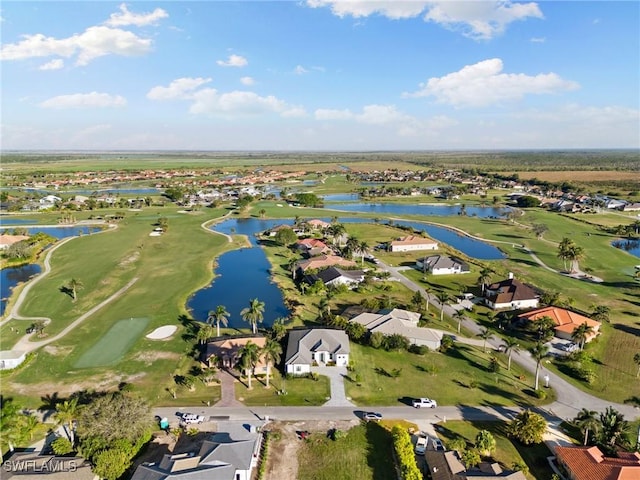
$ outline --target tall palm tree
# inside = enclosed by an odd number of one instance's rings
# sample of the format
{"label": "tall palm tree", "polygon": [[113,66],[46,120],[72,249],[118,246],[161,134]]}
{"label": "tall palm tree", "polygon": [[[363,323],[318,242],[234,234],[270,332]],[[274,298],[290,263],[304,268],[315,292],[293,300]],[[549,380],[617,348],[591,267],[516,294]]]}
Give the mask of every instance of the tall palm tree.
{"label": "tall palm tree", "polygon": [[629,427],[629,423],[624,419],[624,415],[613,408],[614,407],[608,406],[605,411],[600,414],[600,419],[601,429],[599,433],[599,440],[611,453],[615,453],[615,447],[618,442],[626,433]]}
{"label": "tall palm tree", "polygon": [[582,324],[575,328],[571,336],[572,340],[579,344],[581,350],[583,350],[585,343],[587,339],[595,330],[584,321]]}
{"label": "tall palm tree", "polygon": [[263,315],[265,306],[264,302],[259,301],[258,298],[250,299],[249,307],[244,308],[240,313],[243,319],[251,325],[253,334],[257,333],[257,324],[263,321],[264,316]]}
{"label": "tall palm tree", "polygon": [[610,318],[610,308],[605,305],[597,305],[595,304],[591,306],[592,311],[591,318],[598,321],[603,322],[609,322]]}
{"label": "tall palm tree", "polygon": [[428,286],[424,286],[423,289],[425,293],[426,301],[426,311],[428,314],[429,310],[431,294],[431,287],[427,285]]}
{"label": "tall palm tree", "polygon": [[483,339],[483,350],[486,354],[486,343],[488,339],[492,336],[492,332],[487,328],[482,328],[484,329],[481,329],[479,334],[477,334],[477,336]]}
{"label": "tall palm tree", "polygon": [[63,426],[63,428],[67,437],[73,446],[75,441],[74,428],[74,424],[79,412],[78,399],[79,398],[75,397],[60,403],[56,404],[56,411],[55,415],[57,423]]}
{"label": "tall palm tree", "polygon": [[76,301],[77,297],[77,290],[83,289],[83,285],[84,286],[82,282],[74,278],[73,278],[68,282],[68,287],[71,291],[73,300]]}
{"label": "tall palm tree", "polygon": [[436,297],[440,303],[440,320],[443,321],[444,315],[444,310],[446,303],[449,299],[449,295],[447,292],[441,291],[436,294]]}
{"label": "tall palm tree", "polygon": [[600,424],[596,416],[598,412],[590,410],[587,408],[582,408],[578,415],[574,419],[574,423],[576,427],[578,427],[583,434],[584,438],[584,443],[585,447],[588,443],[589,437],[589,432],[597,433],[599,429]]}
{"label": "tall palm tree", "polygon": [[196,334],[196,339],[198,340],[199,344],[203,344],[207,342],[213,335],[213,327],[206,323],[201,323]]}
{"label": "tall palm tree", "polygon": [[230,313],[226,309],[225,305],[218,305],[215,310],[209,311],[207,319],[207,323],[211,324],[215,322],[217,330],[216,331],[216,336],[220,337],[220,326],[221,322],[225,328],[228,324],[228,320]]}
{"label": "tall palm tree", "polygon": [[273,339],[267,339],[262,351],[263,356],[267,365],[266,380],[266,388],[269,388],[270,372],[271,365],[275,365],[280,361],[280,357],[282,353],[282,348],[279,342],[278,342]]}
{"label": "tall palm tree", "polygon": [[346,230],[343,224],[339,223],[333,223],[327,228],[328,232],[332,237],[332,239],[334,246],[338,243],[338,238],[346,232]]}
{"label": "tall palm tree", "polygon": [[566,272],[567,270],[567,261],[570,260],[571,252],[572,248],[575,247],[575,243],[569,237],[564,237],[561,241],[558,246],[558,250],[557,257],[563,261],[563,267]]}
{"label": "tall palm tree", "polygon": [[539,342],[529,349],[529,351],[536,362],[535,379],[535,385],[534,389],[537,391],[539,388],[539,374],[540,366],[542,361],[548,354],[548,346]]}
{"label": "tall palm tree", "polygon": [[519,344],[516,338],[512,337],[507,337],[504,341],[504,351],[508,357],[508,370],[510,370],[512,357],[512,354],[518,352],[520,348]]}
{"label": "tall palm tree", "polygon": [[247,375],[248,379],[248,388],[251,389],[252,387],[251,383],[253,372],[260,356],[260,349],[258,345],[249,340],[245,345],[240,348],[238,352],[239,356],[238,365],[243,374]]}
{"label": "tall palm tree", "polygon": [[364,264],[364,259],[366,254],[368,253],[369,247],[368,243],[365,241],[360,241],[358,245],[357,250],[361,256],[361,264]]}
{"label": "tall palm tree", "polygon": [[481,286],[481,290],[483,295],[484,295],[486,287],[491,278],[492,273],[494,272],[489,268],[487,267],[483,267],[480,272],[477,281],[478,285]]}

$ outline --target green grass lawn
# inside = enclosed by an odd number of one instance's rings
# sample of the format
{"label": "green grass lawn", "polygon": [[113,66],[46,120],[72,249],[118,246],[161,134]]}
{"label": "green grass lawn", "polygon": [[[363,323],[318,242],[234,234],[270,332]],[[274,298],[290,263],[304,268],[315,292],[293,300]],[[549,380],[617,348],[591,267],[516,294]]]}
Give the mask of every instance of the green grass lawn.
{"label": "green grass lawn", "polygon": [[121,320],[114,324],[105,335],[100,338],[96,343],[79,358],[73,366],[75,368],[81,368],[107,366],[114,364],[122,358],[144,332],[149,322],[149,318],[131,318]]}
{"label": "green grass lawn", "polygon": [[[488,372],[489,354],[484,353],[482,349],[464,345],[458,345],[445,354],[430,352],[423,356],[403,351],[395,351],[389,352],[351,343],[351,357],[355,370],[345,382],[346,393],[357,405],[396,405],[409,402],[414,397],[432,397],[441,405],[471,405],[500,406],[541,404],[532,394],[533,377],[513,364],[510,372],[504,367],[497,373]],[[394,378],[387,374],[396,370],[401,370],[400,376]],[[506,365],[505,357],[500,356],[501,362]],[[549,397],[545,402],[553,400]]]}
{"label": "green grass lawn", "polygon": [[[329,379],[325,376],[319,376],[317,381],[307,378],[289,378],[285,379],[274,369],[274,373],[270,379],[270,388],[266,389],[266,382],[264,378],[252,378],[252,390],[248,389],[245,377],[242,382],[235,382],[235,390],[236,398],[249,406],[293,406],[297,405],[308,406],[318,406],[324,404],[330,397]],[[287,393],[278,395],[278,391],[284,391]]]}
{"label": "green grass lawn", "polygon": [[512,469],[514,463],[524,461],[530,470],[526,478],[540,480],[549,480],[553,474],[546,459],[551,453],[544,443],[526,446],[510,440],[505,434],[505,422],[488,422],[448,421],[436,425],[436,429],[446,445],[448,441],[458,438],[465,438],[468,447],[472,447],[478,431],[487,430],[491,432],[496,441],[496,452],[491,456],[493,460],[499,463],[506,469]]}
{"label": "green grass lawn", "polygon": [[317,433],[312,433],[309,439],[303,443],[298,453],[299,470],[297,479],[302,480],[335,480],[339,479],[360,480],[388,480],[396,477],[393,459],[393,447],[391,435],[389,431],[373,422],[369,422],[351,428],[346,432],[346,436],[335,441],[328,438],[323,432]]}

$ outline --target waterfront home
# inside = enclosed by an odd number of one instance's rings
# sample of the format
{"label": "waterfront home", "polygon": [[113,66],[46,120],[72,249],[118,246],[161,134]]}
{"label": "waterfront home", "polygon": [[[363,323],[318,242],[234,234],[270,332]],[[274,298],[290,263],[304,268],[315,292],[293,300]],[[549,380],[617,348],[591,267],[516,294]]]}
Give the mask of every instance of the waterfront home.
{"label": "waterfront home", "polygon": [[[223,337],[207,343],[202,359],[204,364],[210,367],[216,367],[230,369],[235,368],[238,363],[240,356],[240,350],[249,342],[256,344],[261,350],[266,342],[266,337],[260,335],[258,336],[247,336]],[[262,354],[253,371],[254,375],[266,374],[269,367]],[[246,371],[242,374],[247,375]]]}
{"label": "waterfront home", "polygon": [[352,261],[336,255],[321,255],[307,259],[300,260],[294,264],[293,271],[293,278],[295,279],[304,274],[308,269],[315,269],[319,270],[331,266],[338,265],[344,267],[355,267],[356,263]]}
{"label": "waterfront home", "polygon": [[347,334],[342,330],[320,328],[310,329],[290,330],[284,363],[287,374],[300,375],[309,373],[313,364],[322,365],[332,364],[338,366],[347,366],[349,362],[350,346]]}
{"label": "waterfront home", "polygon": [[599,333],[601,323],[572,311],[557,307],[551,306],[530,311],[517,316],[520,321],[536,321],[543,317],[548,317],[552,319],[554,323],[554,333],[556,337],[569,340],[572,340],[572,335],[577,328],[586,323],[593,331],[587,335],[585,342],[593,340]]}
{"label": "waterfront home", "polygon": [[341,285],[354,286],[364,281],[365,276],[365,272],[361,270],[345,270],[332,266],[313,274],[303,276],[303,281],[313,286],[319,279],[325,286],[336,286]]}
{"label": "waterfront home", "polygon": [[300,251],[304,255],[308,257],[318,256],[319,255],[333,252],[331,250],[322,240],[313,238],[305,238],[307,239],[298,240],[295,244],[295,248]]}
{"label": "waterfront home", "polygon": [[400,252],[424,250],[434,250],[438,249],[438,243],[430,239],[421,236],[409,235],[390,242],[390,251],[395,252]]}
{"label": "waterfront home", "polygon": [[29,239],[29,236],[25,235],[14,235],[2,234],[0,237],[0,250],[6,249],[12,245],[21,241]]}
{"label": "waterfront home", "polygon": [[306,222],[312,229],[317,230],[324,230],[330,226],[331,224],[327,222],[323,221],[319,219],[312,219]]}
{"label": "waterfront home", "polygon": [[430,273],[433,275],[460,274],[465,273],[469,273],[470,269],[468,264],[458,258],[445,255],[434,255],[426,257],[420,258],[416,260],[416,268],[421,271]]}
{"label": "waterfront home", "polygon": [[495,310],[508,308],[513,309],[538,308],[539,296],[533,288],[525,284],[514,278],[513,274],[509,273],[509,278],[492,284],[486,287],[484,294],[484,300],[486,305]]}

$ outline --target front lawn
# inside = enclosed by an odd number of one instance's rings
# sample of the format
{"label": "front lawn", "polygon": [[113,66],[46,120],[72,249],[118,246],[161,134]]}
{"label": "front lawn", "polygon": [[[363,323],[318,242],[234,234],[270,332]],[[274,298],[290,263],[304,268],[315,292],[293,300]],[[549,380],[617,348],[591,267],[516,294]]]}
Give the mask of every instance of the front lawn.
{"label": "front lawn", "polygon": [[392,454],[393,446],[390,432],[373,421],[350,428],[344,437],[336,440],[331,440],[323,433],[313,433],[308,440],[304,442],[298,453],[299,470],[297,479],[304,480],[332,480],[339,479],[362,480],[384,480],[396,478],[396,474]]}
{"label": "front lawn", "polygon": [[[538,405],[542,402],[531,394],[533,382],[532,375],[524,371],[513,361],[511,372],[504,367],[506,360],[503,355],[499,357],[503,365],[497,373],[490,372],[488,368],[489,359],[493,352],[484,353],[481,348],[458,344],[446,354],[430,351],[424,356],[402,351],[387,351],[357,344],[351,342],[351,359],[355,369],[345,381],[346,394],[358,405],[396,405],[400,403],[408,404],[413,397],[433,397],[440,405],[483,405],[506,406],[528,404]],[[394,371],[400,373],[394,377]],[[552,400],[548,398],[544,403]]]}
{"label": "front lawn", "polygon": [[246,378],[241,382],[235,382],[235,394],[237,399],[249,406],[318,406],[327,402],[330,397],[330,389],[329,378],[325,376],[320,376],[315,380],[304,377],[283,378],[280,373],[273,369],[273,373],[270,378],[270,388],[266,389],[266,381],[264,377],[252,378],[252,390],[247,389]]}

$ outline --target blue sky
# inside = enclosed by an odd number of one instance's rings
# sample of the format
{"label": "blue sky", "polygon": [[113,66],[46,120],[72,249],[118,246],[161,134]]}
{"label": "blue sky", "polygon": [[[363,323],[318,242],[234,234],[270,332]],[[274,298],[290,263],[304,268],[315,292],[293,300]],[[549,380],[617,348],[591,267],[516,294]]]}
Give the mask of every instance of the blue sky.
{"label": "blue sky", "polygon": [[416,150],[603,148],[640,148],[640,2],[558,1],[527,2],[495,1],[307,1],[93,2],[1,2],[1,149],[108,150]]}

